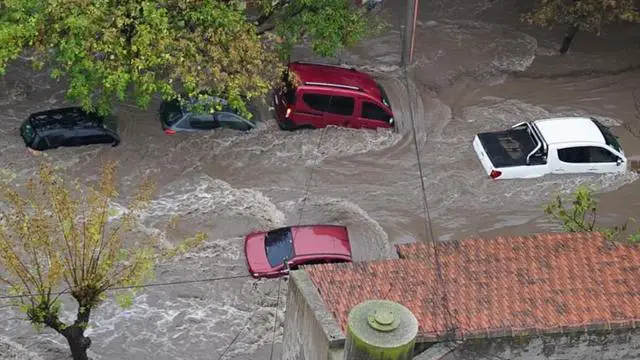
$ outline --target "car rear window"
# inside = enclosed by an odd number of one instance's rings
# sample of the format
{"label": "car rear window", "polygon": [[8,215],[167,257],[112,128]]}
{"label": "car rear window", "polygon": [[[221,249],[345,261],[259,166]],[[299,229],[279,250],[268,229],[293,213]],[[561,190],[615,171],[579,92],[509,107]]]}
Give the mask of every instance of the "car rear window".
{"label": "car rear window", "polygon": [[282,265],[284,261],[292,259],[293,255],[293,239],[291,229],[290,227],[273,230],[267,233],[265,239],[265,249],[268,261],[272,267],[276,267]]}
{"label": "car rear window", "polygon": [[23,138],[26,144],[31,145],[33,142],[35,138],[35,132],[33,128],[30,124],[26,123],[22,125],[21,130],[21,135]]}
{"label": "car rear window", "polygon": [[605,140],[606,144],[612,147],[617,151],[621,151],[621,147],[618,141],[616,136],[610,131],[608,127],[605,126],[595,119],[590,119],[594,122],[601,132]]}
{"label": "car rear window", "polygon": [[162,119],[166,124],[168,126],[172,126],[181,119],[183,115],[183,111],[179,101],[177,100],[172,100],[168,102],[164,102],[161,111],[162,115]]}

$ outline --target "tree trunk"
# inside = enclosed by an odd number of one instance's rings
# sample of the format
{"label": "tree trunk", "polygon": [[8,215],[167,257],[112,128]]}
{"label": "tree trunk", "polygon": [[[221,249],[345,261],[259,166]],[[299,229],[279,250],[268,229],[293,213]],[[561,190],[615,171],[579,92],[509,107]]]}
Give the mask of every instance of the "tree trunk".
{"label": "tree trunk", "polygon": [[560,53],[564,55],[569,49],[574,38],[578,31],[578,28],[575,26],[570,26],[563,40],[562,45],[559,51]]}
{"label": "tree trunk", "polygon": [[71,325],[64,330],[64,335],[68,342],[72,355],[73,360],[88,360],[87,351],[91,344],[91,339],[84,336],[84,329],[77,325]]}

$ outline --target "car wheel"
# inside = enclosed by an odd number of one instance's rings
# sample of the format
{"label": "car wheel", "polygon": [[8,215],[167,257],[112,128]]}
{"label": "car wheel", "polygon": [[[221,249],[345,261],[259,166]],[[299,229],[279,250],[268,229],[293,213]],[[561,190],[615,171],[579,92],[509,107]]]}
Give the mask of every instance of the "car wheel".
{"label": "car wheel", "polygon": [[281,130],[286,130],[291,131],[296,129],[297,128],[293,122],[289,119],[285,119],[284,121],[280,122],[278,122],[278,124]]}

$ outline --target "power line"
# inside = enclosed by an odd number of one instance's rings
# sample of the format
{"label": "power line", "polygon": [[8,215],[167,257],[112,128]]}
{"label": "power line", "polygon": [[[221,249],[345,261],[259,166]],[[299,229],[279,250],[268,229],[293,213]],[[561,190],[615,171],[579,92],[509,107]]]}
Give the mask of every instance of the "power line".
{"label": "power line", "polygon": [[[221,360],[235,343],[239,338],[242,333],[247,329],[249,323],[253,316],[253,311],[249,317],[248,317],[243,326],[241,329],[232,340],[218,358],[218,360]],[[266,294],[263,294],[263,298],[266,297]],[[254,281],[254,285],[258,284]]]}
{"label": "power line", "polygon": [[[186,284],[199,283],[213,282],[227,280],[252,277],[245,273],[244,275],[236,275],[220,277],[206,278],[202,279],[186,280],[166,282],[137,285],[117,287],[112,287],[105,290],[107,291],[122,290],[144,288],[156,287],[161,286],[169,286]],[[0,300],[9,299],[13,299],[27,297],[31,297],[51,295],[61,295],[70,293],[70,290],[59,292],[53,292],[49,294],[28,294],[16,295],[0,296]]]}
{"label": "power line", "polygon": [[253,314],[252,315],[248,317],[242,328],[228,345],[218,358],[218,360],[220,360],[225,356],[232,346],[237,340],[247,327],[248,324],[251,319]]}
{"label": "power line", "polygon": [[[409,101],[409,109],[412,128],[413,139],[416,155],[423,199],[425,218],[425,235],[429,236],[431,244],[433,248],[434,258],[434,262],[440,288],[442,289],[442,299],[447,325],[447,331],[451,331],[453,326],[452,319],[452,314],[449,308],[446,289],[444,285],[445,281],[442,272],[438,249],[434,235],[427,194],[424,174],[417,138],[417,134],[413,107],[411,101],[411,93],[408,76],[407,67],[405,64],[403,71],[405,80],[405,86],[407,93],[407,97]],[[428,141],[428,134],[425,134],[425,145]]]}
{"label": "power line", "polygon": [[280,292],[281,284],[282,282],[281,277],[278,281],[277,295],[276,301],[276,305],[274,313],[273,334],[269,360],[273,359],[275,340],[276,336],[277,324],[277,313],[279,308]]}

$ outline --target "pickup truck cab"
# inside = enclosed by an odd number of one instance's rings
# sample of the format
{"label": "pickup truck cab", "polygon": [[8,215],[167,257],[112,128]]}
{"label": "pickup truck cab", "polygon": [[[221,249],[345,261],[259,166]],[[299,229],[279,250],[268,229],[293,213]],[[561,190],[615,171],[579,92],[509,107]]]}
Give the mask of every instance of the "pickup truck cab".
{"label": "pickup truck cab", "polygon": [[534,178],[550,174],[603,173],[617,173],[626,171],[627,159],[616,137],[609,129],[593,118],[583,117],[562,117],[518,123],[506,131],[478,133],[473,140],[473,147],[486,173],[493,179]]}

